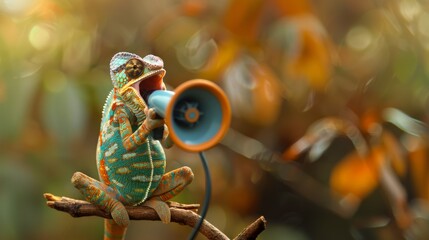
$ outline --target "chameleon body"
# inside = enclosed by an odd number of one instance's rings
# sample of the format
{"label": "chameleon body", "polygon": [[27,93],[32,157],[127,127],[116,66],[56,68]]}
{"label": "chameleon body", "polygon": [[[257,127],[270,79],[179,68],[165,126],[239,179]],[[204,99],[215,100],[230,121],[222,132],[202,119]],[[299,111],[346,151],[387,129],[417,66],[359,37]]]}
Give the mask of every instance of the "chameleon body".
{"label": "chameleon body", "polygon": [[[184,167],[165,173],[166,158],[163,147],[171,147],[172,143],[168,136],[168,129],[163,120],[157,118],[153,109],[149,109],[146,103],[148,94],[154,90],[165,90],[163,79],[166,72],[163,66],[163,61],[158,57],[149,54],[143,58],[135,54],[120,52],[113,57],[110,64],[110,74],[114,86],[106,101],[103,111],[97,148],[96,158],[100,182],[77,171],[72,178],[72,182],[80,191],[88,201],[111,213],[112,220],[105,220],[105,230],[104,239],[124,239],[129,218],[124,206],[146,205],[155,209],[163,223],[170,222],[170,214],[169,207],[165,202],[181,192],[193,179],[193,174],[190,168]],[[152,136],[153,130],[163,126],[163,136],[161,140],[155,140]]]}

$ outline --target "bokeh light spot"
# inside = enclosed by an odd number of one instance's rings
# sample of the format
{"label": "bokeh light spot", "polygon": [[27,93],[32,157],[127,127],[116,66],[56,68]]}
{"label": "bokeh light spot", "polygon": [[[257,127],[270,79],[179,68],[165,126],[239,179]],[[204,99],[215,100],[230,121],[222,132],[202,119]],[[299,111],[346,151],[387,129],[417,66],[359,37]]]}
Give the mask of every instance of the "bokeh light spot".
{"label": "bokeh light spot", "polygon": [[28,9],[32,6],[35,1],[33,0],[2,0],[0,6],[6,11],[10,13],[19,13],[24,11]]}
{"label": "bokeh light spot", "polygon": [[34,27],[30,30],[29,36],[29,40],[31,45],[38,50],[42,50],[46,48],[48,46],[51,41],[52,37],[51,30],[47,27],[49,26],[39,24],[39,25],[32,26]]}
{"label": "bokeh light spot", "polygon": [[414,0],[403,0],[399,2],[399,9],[400,13],[406,21],[411,21],[417,17],[421,12],[421,6],[418,1]]}
{"label": "bokeh light spot", "polygon": [[353,28],[347,33],[346,40],[346,42],[347,46],[355,50],[364,50],[369,47],[371,43],[372,43],[374,38],[373,35],[368,28],[362,26],[358,26]]}

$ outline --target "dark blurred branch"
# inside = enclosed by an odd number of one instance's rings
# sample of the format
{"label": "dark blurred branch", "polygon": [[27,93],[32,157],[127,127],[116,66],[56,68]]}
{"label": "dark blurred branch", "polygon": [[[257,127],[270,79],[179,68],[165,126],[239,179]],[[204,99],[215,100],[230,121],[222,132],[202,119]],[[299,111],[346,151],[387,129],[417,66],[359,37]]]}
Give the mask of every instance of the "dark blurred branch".
{"label": "dark blurred branch", "polygon": [[292,163],[283,163],[278,162],[270,164],[271,171],[279,180],[289,187],[296,193],[321,207],[327,209],[341,217],[346,219],[351,217],[357,209],[358,203],[345,199],[329,190],[329,188],[322,184],[299,168],[298,166]]}
{"label": "dark blurred branch", "polygon": [[393,169],[388,164],[384,163],[381,167],[380,172],[380,182],[389,202],[392,212],[393,216],[395,219],[398,227],[402,230],[408,229],[412,222],[412,215],[409,208],[407,199],[407,195],[406,191],[393,171]]}
{"label": "dark blurred branch", "polygon": [[[246,136],[232,129],[231,128],[226,136],[222,141],[222,144],[237,153],[249,159],[256,161],[264,166],[264,170],[268,171],[284,184],[292,189],[296,193],[303,197],[324,208],[329,210],[334,213],[343,218],[350,218],[355,212],[358,206],[355,202],[342,198],[331,191],[324,185],[300,169],[297,165],[292,162],[286,162],[281,158],[279,153],[271,150],[263,144],[255,139]],[[245,146],[252,146],[252,148],[248,148]],[[235,144],[239,142],[243,144]]]}
{"label": "dark blurred branch", "polygon": [[[72,217],[96,216],[104,218],[111,218],[110,214],[100,209],[88,202],[65,197],[59,197],[46,192],[44,195],[47,201],[47,205],[52,208],[61,211],[69,213]],[[191,227],[195,226],[200,217],[196,212],[199,208],[199,204],[181,204],[174,202],[169,202],[171,214],[171,221],[184,225],[187,225]],[[155,210],[144,206],[126,206],[129,216],[131,220],[143,220],[160,221],[160,220]],[[255,239],[265,228],[266,223],[265,218],[261,217],[246,228],[236,239],[242,240],[247,239]],[[207,221],[205,220],[200,229],[200,233],[207,237],[207,239],[225,240],[229,239],[226,235]]]}

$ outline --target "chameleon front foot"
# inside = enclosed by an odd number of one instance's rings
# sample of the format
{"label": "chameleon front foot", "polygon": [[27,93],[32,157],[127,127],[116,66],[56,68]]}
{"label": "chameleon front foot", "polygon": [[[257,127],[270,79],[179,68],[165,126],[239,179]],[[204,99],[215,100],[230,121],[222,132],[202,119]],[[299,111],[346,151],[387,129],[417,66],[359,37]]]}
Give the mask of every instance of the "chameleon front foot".
{"label": "chameleon front foot", "polygon": [[155,210],[163,223],[170,223],[171,219],[171,216],[170,209],[167,203],[158,198],[153,198],[149,199],[143,203],[143,206],[146,206],[151,208]]}

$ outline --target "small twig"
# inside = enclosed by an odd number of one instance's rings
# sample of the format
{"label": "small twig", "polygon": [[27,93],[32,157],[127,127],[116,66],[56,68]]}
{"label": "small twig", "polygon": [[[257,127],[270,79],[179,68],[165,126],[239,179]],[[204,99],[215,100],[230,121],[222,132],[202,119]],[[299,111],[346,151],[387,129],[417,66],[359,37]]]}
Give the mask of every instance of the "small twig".
{"label": "small twig", "polygon": [[[45,193],[44,196],[47,201],[47,205],[52,208],[61,211],[69,213],[72,217],[96,216],[104,218],[111,218],[110,214],[102,210],[91,203],[66,197],[59,197],[49,193]],[[201,217],[196,213],[199,207],[199,204],[182,204],[174,202],[169,202],[171,214],[171,222],[173,222],[194,227],[199,219]],[[147,220],[158,221],[160,220],[155,210],[144,206],[126,206],[130,219],[135,220]],[[243,239],[255,239],[265,228],[266,223],[265,218],[261,217],[246,228],[236,239],[242,240]],[[207,237],[207,239],[226,240],[230,239],[222,232],[207,221],[205,220],[200,229],[200,233]]]}
{"label": "small twig", "polygon": [[406,230],[411,226],[413,218],[407,201],[407,195],[406,191],[396,175],[394,174],[393,170],[390,166],[385,163],[383,163],[380,170],[380,184],[386,195],[394,218],[396,221],[398,227],[402,230]]}
{"label": "small twig", "polygon": [[245,228],[234,240],[245,240],[256,239],[259,234],[263,231],[265,230],[267,222],[263,216],[261,216],[254,222]]}

